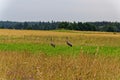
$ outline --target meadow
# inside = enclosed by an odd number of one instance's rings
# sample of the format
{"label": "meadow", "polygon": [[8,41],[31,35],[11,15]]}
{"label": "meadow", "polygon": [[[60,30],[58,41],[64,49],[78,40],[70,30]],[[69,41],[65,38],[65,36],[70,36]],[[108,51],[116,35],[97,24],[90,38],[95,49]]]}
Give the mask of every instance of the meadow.
{"label": "meadow", "polygon": [[[58,30],[45,31],[33,30],[8,30],[6,29],[2,30],[1,28],[0,33],[0,79],[3,80],[119,80],[120,78],[120,48],[120,33],[106,32],[96,32],[82,31]],[[66,37],[68,37],[69,41],[72,43],[73,47],[69,47],[66,43]],[[56,46],[55,48],[50,45],[51,40],[51,36]]]}

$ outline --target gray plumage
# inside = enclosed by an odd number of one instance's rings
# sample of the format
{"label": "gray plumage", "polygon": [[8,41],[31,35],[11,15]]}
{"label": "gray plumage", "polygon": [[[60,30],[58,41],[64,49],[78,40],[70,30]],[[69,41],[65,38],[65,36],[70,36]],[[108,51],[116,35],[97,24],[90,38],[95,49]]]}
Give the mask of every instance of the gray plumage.
{"label": "gray plumage", "polygon": [[56,45],[55,44],[53,41],[52,37],[51,40],[50,45],[55,48]]}
{"label": "gray plumage", "polygon": [[68,42],[68,37],[66,37],[66,44],[71,47],[73,46],[71,42],[69,40]]}

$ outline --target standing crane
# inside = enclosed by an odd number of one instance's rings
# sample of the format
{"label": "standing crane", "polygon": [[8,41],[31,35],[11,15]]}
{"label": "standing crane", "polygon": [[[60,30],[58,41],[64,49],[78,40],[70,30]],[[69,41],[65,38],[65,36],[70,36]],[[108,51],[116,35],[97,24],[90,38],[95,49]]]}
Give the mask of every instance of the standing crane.
{"label": "standing crane", "polygon": [[55,48],[55,43],[53,41],[52,36],[51,39],[50,45]]}

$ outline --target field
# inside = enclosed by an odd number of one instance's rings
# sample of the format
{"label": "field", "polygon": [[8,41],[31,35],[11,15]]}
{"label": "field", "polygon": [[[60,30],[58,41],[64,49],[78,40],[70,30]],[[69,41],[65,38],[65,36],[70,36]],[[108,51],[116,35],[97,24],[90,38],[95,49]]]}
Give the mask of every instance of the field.
{"label": "field", "polygon": [[[78,31],[61,30],[45,31],[41,31],[21,30],[2,30],[1,28],[0,33],[0,79],[3,80],[119,80],[120,78],[120,48],[120,33],[94,32],[90,32],[82,31],[84,32]],[[68,37],[69,41],[72,43],[73,47],[69,47],[66,43],[66,37]],[[51,41],[51,36],[56,46],[55,48],[50,45]]]}

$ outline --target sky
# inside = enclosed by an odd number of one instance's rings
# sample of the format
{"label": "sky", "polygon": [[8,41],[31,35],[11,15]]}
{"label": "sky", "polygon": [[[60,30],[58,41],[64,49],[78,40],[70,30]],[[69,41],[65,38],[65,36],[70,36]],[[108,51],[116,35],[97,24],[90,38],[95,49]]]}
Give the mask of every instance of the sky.
{"label": "sky", "polygon": [[83,22],[90,21],[116,21],[120,22],[120,0],[0,0],[0,20],[5,21],[7,20],[12,21],[53,21],[79,21]]}

